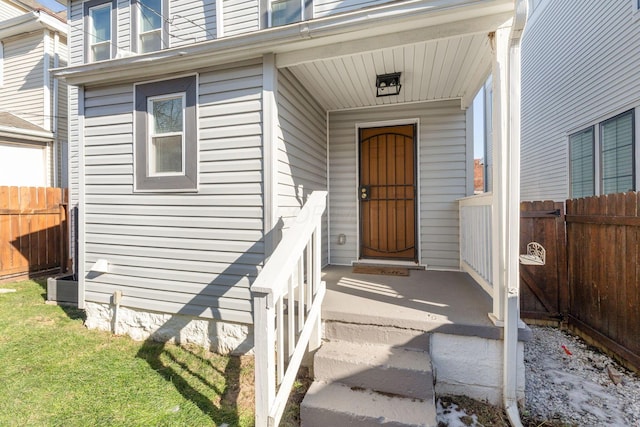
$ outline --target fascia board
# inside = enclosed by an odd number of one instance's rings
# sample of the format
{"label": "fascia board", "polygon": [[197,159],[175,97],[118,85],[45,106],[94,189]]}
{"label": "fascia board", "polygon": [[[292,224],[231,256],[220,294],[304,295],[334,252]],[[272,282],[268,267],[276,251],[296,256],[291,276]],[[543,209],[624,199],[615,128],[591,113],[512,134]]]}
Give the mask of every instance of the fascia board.
{"label": "fascia board", "polygon": [[13,36],[43,29],[48,29],[67,35],[68,31],[68,25],[53,17],[41,11],[32,11],[16,17],[0,22],[0,39],[5,39]]}
{"label": "fascia board", "polygon": [[513,0],[415,0],[393,3],[285,26],[261,30],[249,33],[156,52],[54,70],[55,75],[74,85],[105,83],[148,77],[152,64],[164,75],[189,69],[260,57],[266,53],[283,53],[297,50],[364,38],[375,35],[390,34],[417,28],[455,22],[477,16],[512,13],[514,9]]}
{"label": "fascia board", "polygon": [[0,126],[0,137],[6,137],[16,139],[30,140],[34,141],[43,142],[50,142],[54,140],[54,134],[50,132],[38,131],[17,128],[5,126]]}

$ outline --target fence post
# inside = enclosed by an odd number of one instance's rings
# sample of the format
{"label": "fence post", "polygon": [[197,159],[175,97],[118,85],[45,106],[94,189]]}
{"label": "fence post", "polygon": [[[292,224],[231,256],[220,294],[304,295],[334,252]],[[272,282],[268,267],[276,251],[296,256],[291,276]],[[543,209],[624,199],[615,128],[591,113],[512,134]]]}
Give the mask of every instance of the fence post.
{"label": "fence post", "polygon": [[273,304],[269,304],[270,294],[254,294],[254,334],[255,346],[254,350],[255,356],[255,378],[256,412],[255,419],[256,427],[267,427],[269,423],[268,418],[271,404],[275,399],[276,394],[275,365],[275,309]]}

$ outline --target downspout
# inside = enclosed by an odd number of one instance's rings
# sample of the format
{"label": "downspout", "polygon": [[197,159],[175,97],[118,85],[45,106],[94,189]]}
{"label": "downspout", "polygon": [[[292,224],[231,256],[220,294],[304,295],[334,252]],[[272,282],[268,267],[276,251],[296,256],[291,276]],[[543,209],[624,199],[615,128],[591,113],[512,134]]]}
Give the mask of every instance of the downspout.
{"label": "downspout", "polygon": [[520,89],[521,79],[521,57],[520,44],[527,17],[527,0],[515,0],[515,13],[509,41],[509,54],[508,69],[509,89],[508,106],[509,116],[508,173],[509,179],[507,185],[508,192],[507,215],[508,220],[507,237],[507,255],[504,314],[504,348],[503,395],[505,411],[510,422],[513,427],[522,427],[518,406],[517,396],[518,348],[519,302],[519,260],[520,208],[520,127],[521,115],[520,107],[521,93]]}
{"label": "downspout", "polygon": [[[60,149],[61,151],[58,129],[58,116],[59,84],[58,77],[54,75],[53,80],[52,113],[52,118],[53,122],[52,131],[54,135],[54,140],[53,144],[54,148],[53,152],[54,156],[54,187],[57,187],[61,184],[60,181],[61,176],[60,169],[59,155],[61,158]],[[53,68],[59,68],[59,33],[55,31],[54,35],[53,58]]]}

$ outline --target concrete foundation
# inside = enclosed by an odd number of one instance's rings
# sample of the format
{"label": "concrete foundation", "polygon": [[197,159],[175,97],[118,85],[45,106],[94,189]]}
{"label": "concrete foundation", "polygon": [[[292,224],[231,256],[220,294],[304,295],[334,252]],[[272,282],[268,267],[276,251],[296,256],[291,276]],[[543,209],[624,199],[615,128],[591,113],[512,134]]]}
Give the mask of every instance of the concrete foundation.
{"label": "concrete foundation", "polygon": [[121,306],[117,310],[114,305],[92,303],[88,302],[86,306],[86,314],[87,318],[85,324],[88,328],[109,331],[121,335],[127,335],[133,339],[139,341],[150,339],[154,341],[198,345],[220,354],[253,354],[253,329],[251,325],[239,324],[198,318],[182,315],[161,313],[137,310]]}
{"label": "concrete foundation", "polygon": [[[502,393],[503,341],[469,336],[434,333],[431,338],[430,350],[435,379],[435,390],[437,395],[464,395],[479,400],[485,400],[492,404],[502,407]],[[518,400],[524,401],[525,389],[524,343],[519,341],[517,359],[518,367],[517,390]]]}

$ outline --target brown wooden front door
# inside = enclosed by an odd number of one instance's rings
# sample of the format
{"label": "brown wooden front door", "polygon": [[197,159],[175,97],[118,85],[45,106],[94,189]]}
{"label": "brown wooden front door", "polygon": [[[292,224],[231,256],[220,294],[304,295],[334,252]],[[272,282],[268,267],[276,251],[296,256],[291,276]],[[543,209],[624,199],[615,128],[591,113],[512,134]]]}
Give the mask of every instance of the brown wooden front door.
{"label": "brown wooden front door", "polygon": [[360,184],[358,197],[360,198],[360,258],[416,260],[416,228],[415,141],[416,125],[411,125],[359,129],[360,151]]}

